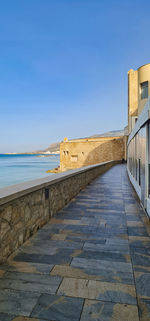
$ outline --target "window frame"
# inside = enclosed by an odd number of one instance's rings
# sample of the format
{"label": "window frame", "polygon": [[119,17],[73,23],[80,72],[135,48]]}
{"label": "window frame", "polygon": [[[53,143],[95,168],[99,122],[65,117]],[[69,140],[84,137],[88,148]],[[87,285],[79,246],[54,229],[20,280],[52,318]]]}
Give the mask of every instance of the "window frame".
{"label": "window frame", "polygon": [[141,100],[149,98],[148,97],[148,81],[146,81],[141,83],[140,84],[140,92]]}

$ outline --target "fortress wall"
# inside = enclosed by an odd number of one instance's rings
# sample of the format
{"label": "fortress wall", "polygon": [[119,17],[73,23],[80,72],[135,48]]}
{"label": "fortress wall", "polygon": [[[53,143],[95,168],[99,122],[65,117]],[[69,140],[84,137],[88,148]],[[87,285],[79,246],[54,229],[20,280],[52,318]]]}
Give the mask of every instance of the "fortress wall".
{"label": "fortress wall", "polygon": [[113,160],[120,160],[125,159],[125,137],[100,137],[102,138],[88,139],[84,139],[68,141],[65,141],[60,144],[60,168],[63,172],[68,169],[80,168],[81,167],[108,161]]}

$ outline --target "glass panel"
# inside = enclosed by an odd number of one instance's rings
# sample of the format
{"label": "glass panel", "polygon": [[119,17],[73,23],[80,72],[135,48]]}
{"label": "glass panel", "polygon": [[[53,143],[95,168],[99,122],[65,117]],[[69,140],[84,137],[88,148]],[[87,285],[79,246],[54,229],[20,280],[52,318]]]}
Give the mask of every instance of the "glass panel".
{"label": "glass panel", "polygon": [[141,132],[139,131],[136,135],[130,142],[129,146],[128,147],[128,168],[130,172],[133,176],[139,185],[141,184],[141,155],[140,151],[141,141]]}
{"label": "glass panel", "polygon": [[148,195],[150,199],[150,164],[148,164]]}
{"label": "glass panel", "polygon": [[145,171],[146,155],[146,125],[142,127],[139,132],[140,134],[140,157],[141,155],[140,159],[141,159],[140,165],[141,171],[140,169],[141,191],[141,201],[145,207],[145,200],[146,190],[145,175]]}
{"label": "glass panel", "polygon": [[149,98],[148,97],[148,81],[141,83],[141,99]]}
{"label": "glass panel", "polygon": [[150,121],[148,124],[148,193],[150,199]]}
{"label": "glass panel", "polygon": [[139,167],[138,176],[139,182],[138,180],[140,186],[141,184],[141,162],[139,158],[138,161],[138,165],[139,163],[138,169]]}

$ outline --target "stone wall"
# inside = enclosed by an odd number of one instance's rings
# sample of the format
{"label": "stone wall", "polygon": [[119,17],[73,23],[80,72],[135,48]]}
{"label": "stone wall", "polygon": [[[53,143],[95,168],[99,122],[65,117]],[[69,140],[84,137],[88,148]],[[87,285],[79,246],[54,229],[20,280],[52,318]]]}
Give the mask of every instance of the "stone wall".
{"label": "stone wall", "polygon": [[54,215],[61,209],[82,189],[90,182],[99,175],[118,162],[109,162],[101,164],[86,167],[76,170],[74,170],[33,181],[16,185],[6,188],[0,189],[0,263],[5,262],[8,256],[16,250],[20,246],[41,227],[48,222],[50,218]]}
{"label": "stone wall", "polygon": [[60,144],[60,169],[63,171],[70,169],[96,164],[103,162],[106,162],[112,160],[120,160],[125,159],[125,137],[100,137],[96,138],[81,139],[65,141]]}

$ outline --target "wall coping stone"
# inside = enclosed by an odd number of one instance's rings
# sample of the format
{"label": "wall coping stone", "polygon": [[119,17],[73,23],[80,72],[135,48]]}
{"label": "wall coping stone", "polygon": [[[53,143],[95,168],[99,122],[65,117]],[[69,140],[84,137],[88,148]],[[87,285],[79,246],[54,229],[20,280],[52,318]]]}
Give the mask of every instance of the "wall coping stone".
{"label": "wall coping stone", "polygon": [[65,180],[69,178],[88,171],[98,167],[100,167],[110,163],[118,163],[118,161],[115,161],[111,160],[111,161],[100,163],[93,165],[86,166],[81,168],[70,170],[60,173],[51,175],[50,177],[45,177],[38,179],[21,183],[6,187],[2,188],[0,188],[0,205],[2,205],[18,198],[19,198],[28,194],[50,186]]}

